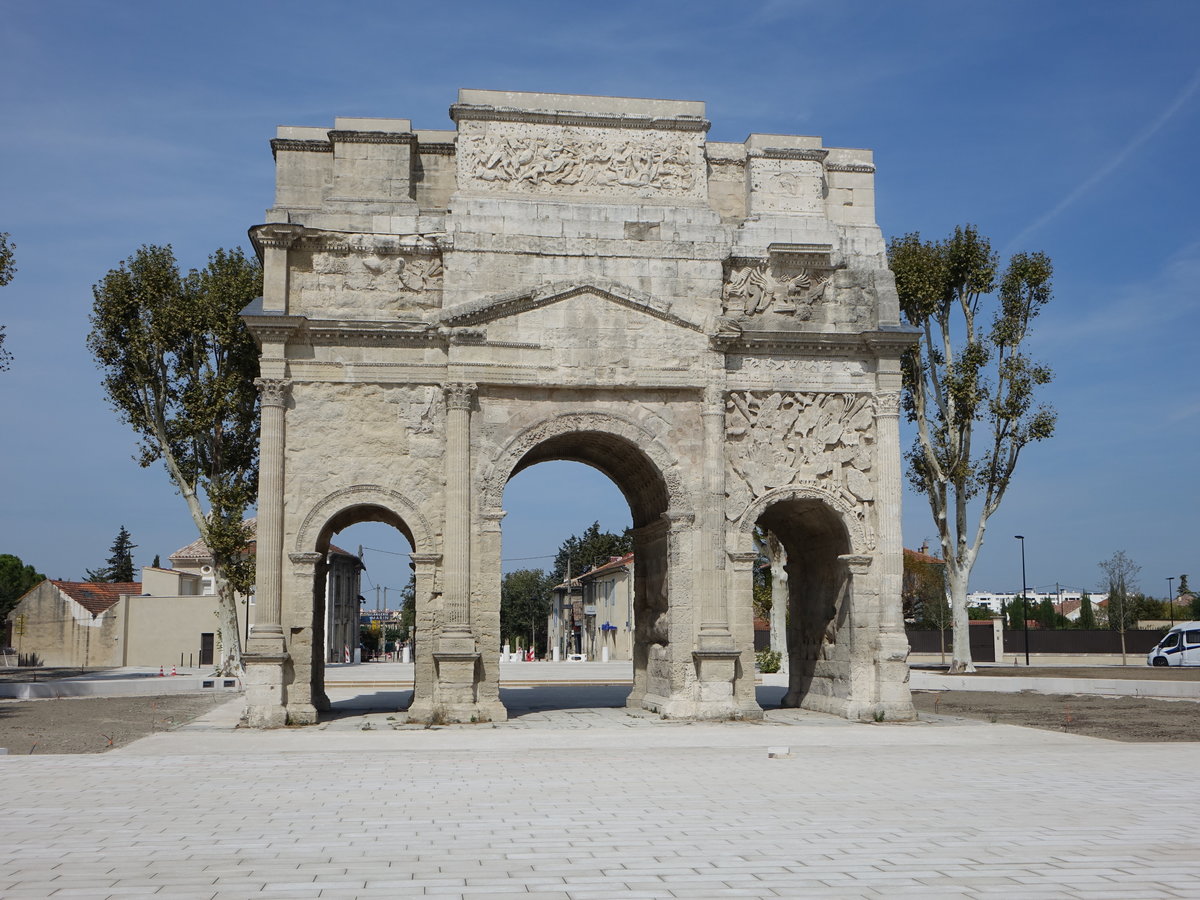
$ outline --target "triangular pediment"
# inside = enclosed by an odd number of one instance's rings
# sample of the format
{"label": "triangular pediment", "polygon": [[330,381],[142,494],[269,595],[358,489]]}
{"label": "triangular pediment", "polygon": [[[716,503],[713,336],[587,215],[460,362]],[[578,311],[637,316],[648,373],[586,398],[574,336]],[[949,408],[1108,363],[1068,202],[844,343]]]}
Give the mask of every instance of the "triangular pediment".
{"label": "triangular pediment", "polygon": [[628,286],[606,281],[591,281],[586,283],[553,283],[496,295],[445,307],[438,314],[438,323],[450,327],[477,326],[587,295],[594,296],[600,301],[636,311],[687,330],[703,334],[703,327],[671,312],[671,304]]}

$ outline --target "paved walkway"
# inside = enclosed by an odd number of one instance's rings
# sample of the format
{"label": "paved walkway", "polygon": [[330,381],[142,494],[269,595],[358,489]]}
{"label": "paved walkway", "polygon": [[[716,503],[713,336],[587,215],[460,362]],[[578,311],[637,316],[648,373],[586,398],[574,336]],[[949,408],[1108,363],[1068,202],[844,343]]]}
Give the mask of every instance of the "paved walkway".
{"label": "paved walkway", "polygon": [[[994,897],[1139,898],[1200,897],[1194,799],[1186,779],[1200,753],[1197,744],[1134,745],[955,719],[892,725],[856,724],[800,710],[772,710],[764,723],[679,724],[610,704],[547,709],[565,697],[593,703],[607,690],[618,704],[625,689],[584,684],[505,688],[515,719],[500,725],[401,728],[351,683],[333,692],[342,715],[320,726],[265,732],[237,729],[238,699],[184,728],[99,756],[0,758],[0,897],[298,898],[516,897],[561,900],[738,897]],[[769,748],[789,748],[787,758],[768,758]]]}

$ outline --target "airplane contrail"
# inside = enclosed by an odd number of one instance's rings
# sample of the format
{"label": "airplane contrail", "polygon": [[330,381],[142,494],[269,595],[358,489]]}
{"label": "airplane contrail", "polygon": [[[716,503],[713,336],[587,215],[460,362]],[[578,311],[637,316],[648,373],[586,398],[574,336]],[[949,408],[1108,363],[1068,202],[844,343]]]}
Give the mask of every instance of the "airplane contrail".
{"label": "airplane contrail", "polygon": [[1047,212],[1020,232],[1005,248],[1005,255],[1011,252],[1031,234],[1056,217],[1087,193],[1119,167],[1135,152],[1168,123],[1187,103],[1200,88],[1200,69],[1198,69],[1182,91],[1162,113],[1102,166]]}

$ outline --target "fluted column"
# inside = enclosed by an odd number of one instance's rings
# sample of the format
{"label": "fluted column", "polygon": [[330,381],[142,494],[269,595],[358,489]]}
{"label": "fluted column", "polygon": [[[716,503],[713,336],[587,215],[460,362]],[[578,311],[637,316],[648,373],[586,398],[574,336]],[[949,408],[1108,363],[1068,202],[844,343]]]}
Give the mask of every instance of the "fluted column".
{"label": "fluted column", "polygon": [[255,383],[260,392],[261,419],[256,550],[256,590],[255,619],[248,644],[250,652],[269,655],[284,652],[284,642],[281,616],[282,608],[283,512],[285,411],[290,382],[285,379],[259,378]]}
{"label": "fluted column", "polygon": [[884,391],[876,394],[876,451],[879,569],[881,601],[880,626],[883,631],[904,631],[901,603],[903,545],[901,527],[901,511],[902,491],[899,416],[899,393],[895,391]]}
{"label": "fluted column", "polygon": [[725,464],[724,451],[725,429],[725,393],[719,386],[711,385],[705,390],[701,412],[703,427],[703,500],[700,525],[702,548],[700,563],[701,624],[699,642],[699,650],[733,651],[733,641],[729,626],[725,561]]}
{"label": "fluted column", "polygon": [[444,617],[444,632],[448,638],[459,639],[470,636],[471,506],[470,413],[476,388],[475,384],[453,383],[444,387],[446,403],[446,490],[445,494],[446,514],[443,558],[445,571]]}

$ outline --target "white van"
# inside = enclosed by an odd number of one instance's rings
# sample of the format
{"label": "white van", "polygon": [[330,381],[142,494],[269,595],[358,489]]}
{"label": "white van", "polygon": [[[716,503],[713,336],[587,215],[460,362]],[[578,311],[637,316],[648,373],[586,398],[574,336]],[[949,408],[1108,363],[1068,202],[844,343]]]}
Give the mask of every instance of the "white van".
{"label": "white van", "polygon": [[1200,621],[1181,623],[1171,628],[1148,654],[1147,664],[1153,666],[1200,666]]}

